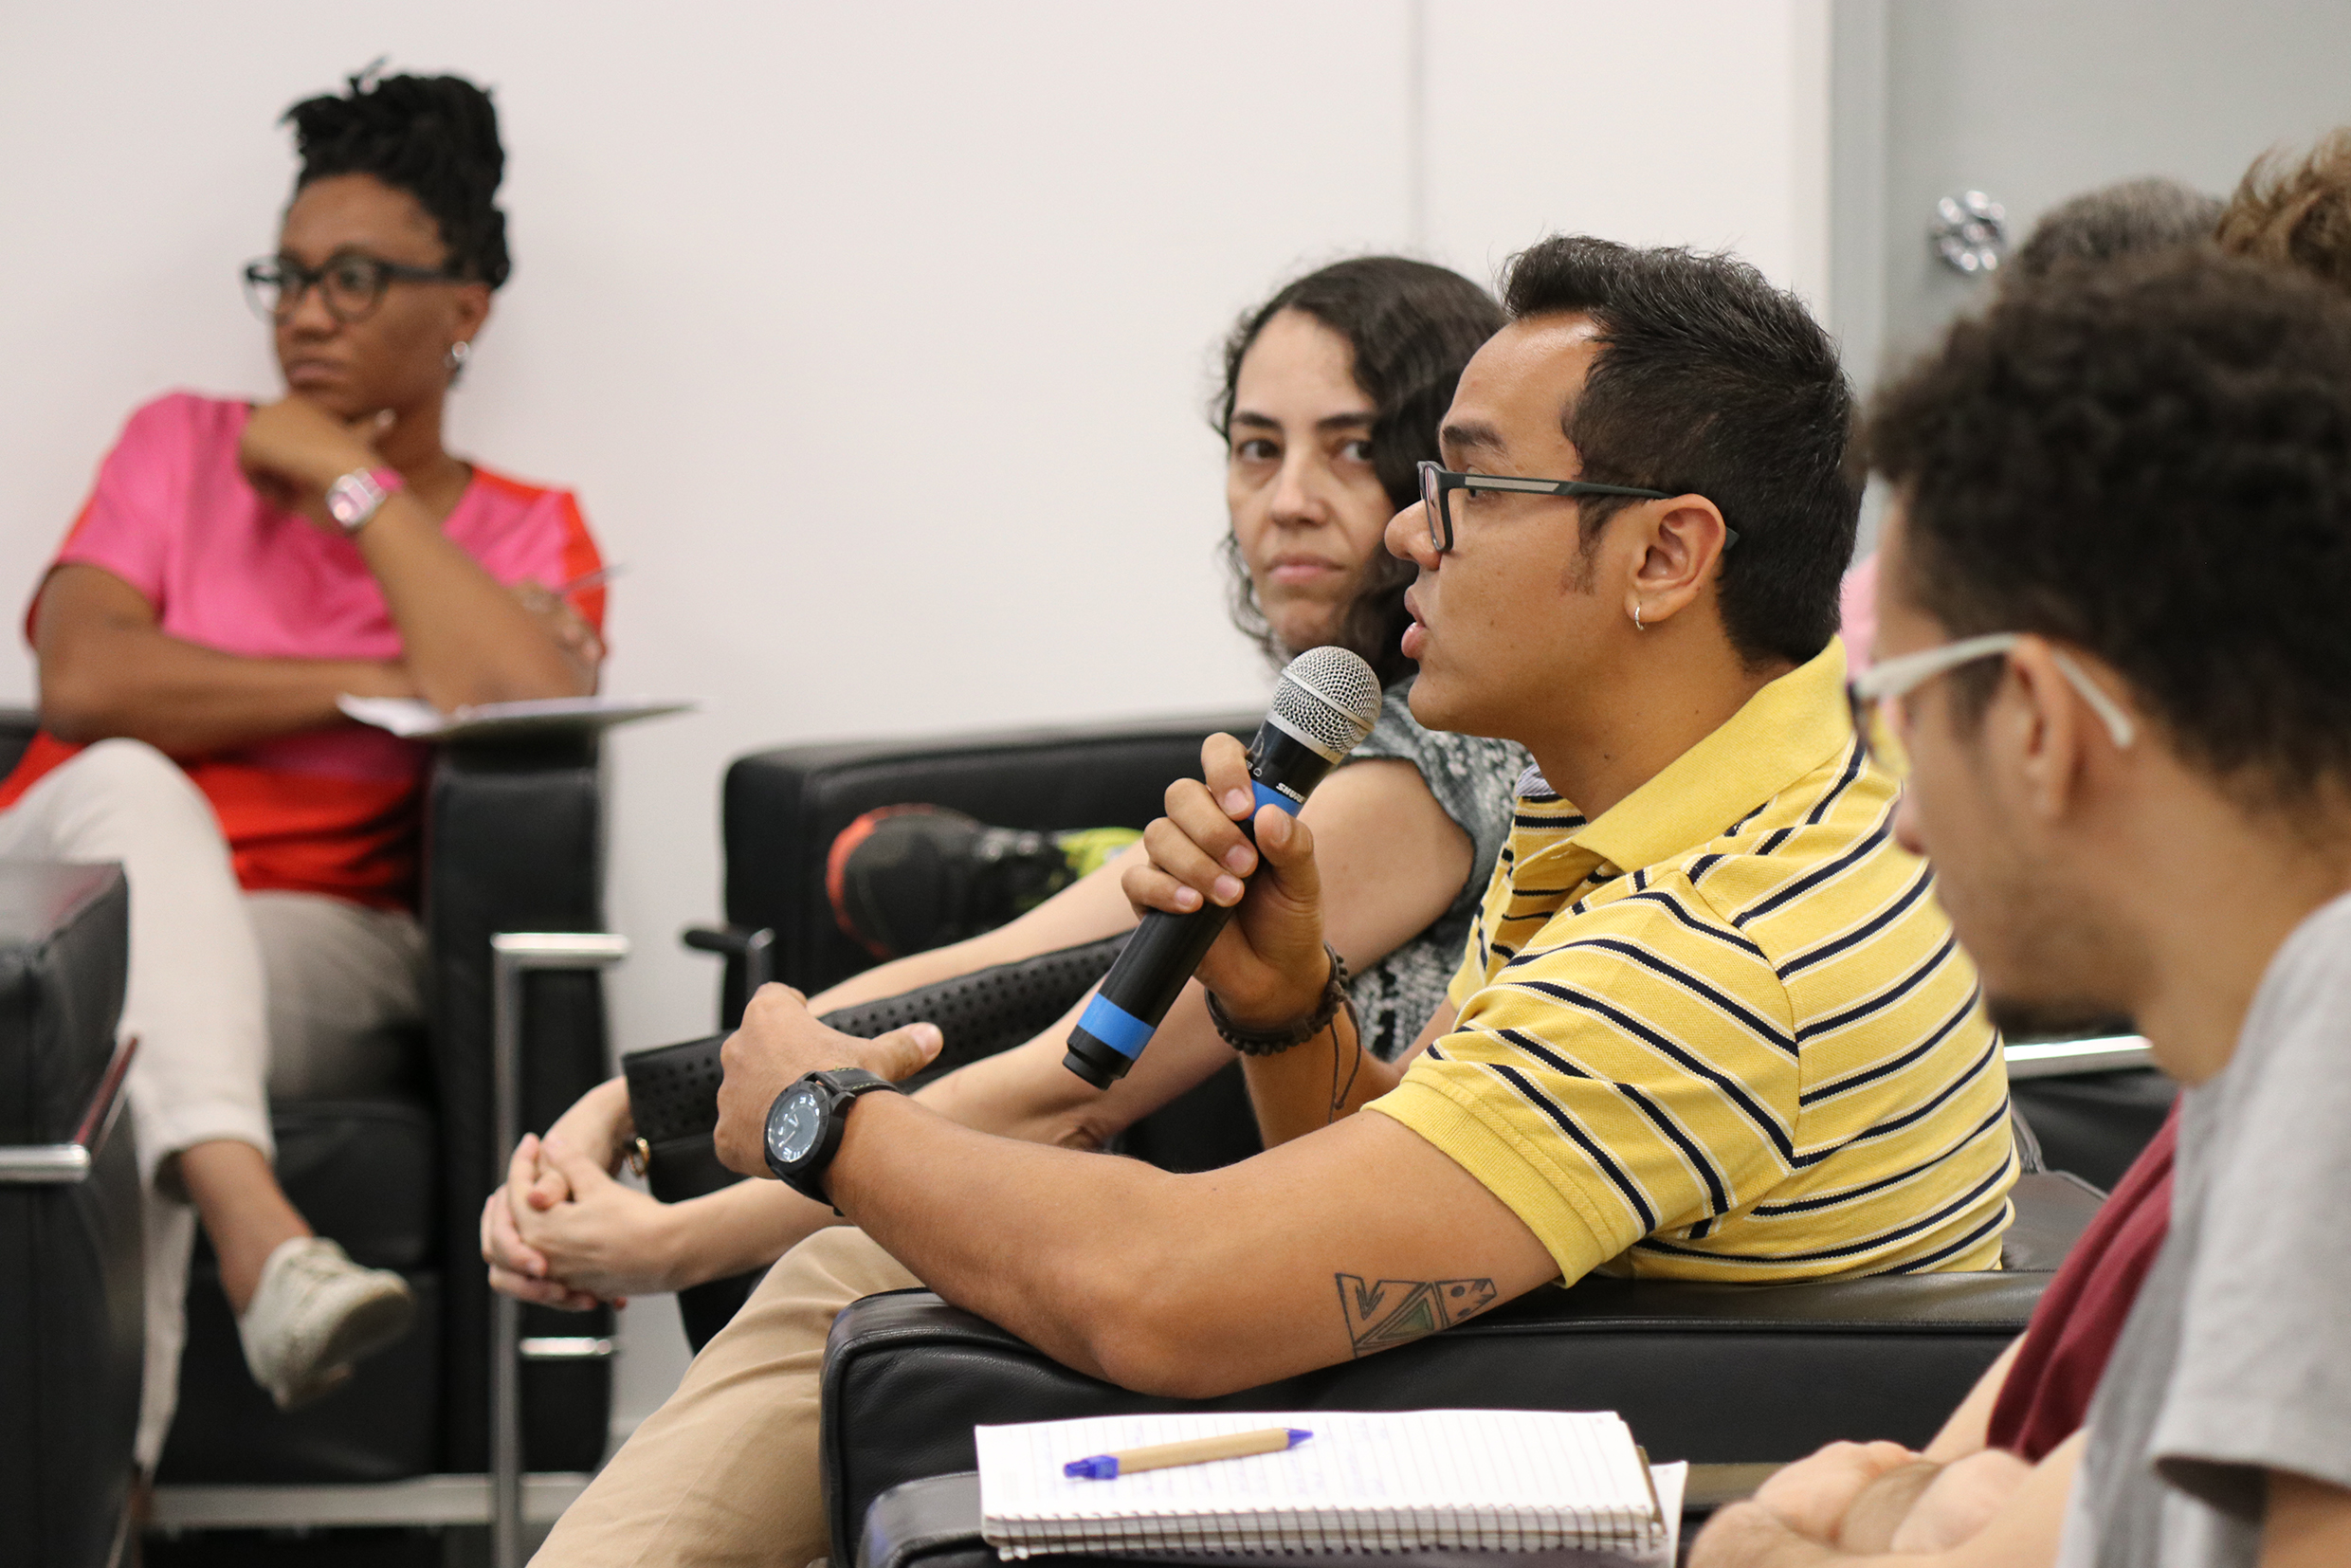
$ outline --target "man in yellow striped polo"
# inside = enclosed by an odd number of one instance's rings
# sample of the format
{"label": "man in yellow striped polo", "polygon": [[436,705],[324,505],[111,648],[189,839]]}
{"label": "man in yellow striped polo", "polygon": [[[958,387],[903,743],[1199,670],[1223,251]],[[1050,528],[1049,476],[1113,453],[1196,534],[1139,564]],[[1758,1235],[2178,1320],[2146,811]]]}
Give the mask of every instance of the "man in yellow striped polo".
{"label": "man in yellow striped polo", "polygon": [[1921,863],[1888,842],[1893,789],[1854,744],[1834,619],[1858,504],[1844,461],[1851,402],[1832,345],[1798,302],[1732,260],[1559,238],[1515,260],[1505,294],[1512,320],[1462,373],[1422,501],[1388,525],[1388,548],[1418,566],[1404,651],[1421,665],[1412,706],[1423,724],[1522,741],[1538,761],[1452,994],[1402,1069],[1363,1052],[1323,931],[1311,832],[1278,809],[1256,811],[1238,742],[1212,740],[1203,781],[1176,784],[1126,891],[1140,908],[1238,907],[1198,974],[1247,1066],[1267,1152],[1194,1176],[978,1133],[839,1068],[904,1077],[938,1048],[927,1025],[869,1042],[833,1033],[782,986],[762,990],[726,1048],[718,1147],[736,1170],[786,1176],[853,1220],[793,1248],[550,1538],[543,1563],[768,1561],[794,1568],[827,1550],[815,1457],[818,1373],[830,1318],[857,1295],[923,1283],[1084,1372],[1153,1394],[1216,1395],[1403,1343],[1551,1281],[1610,1271],[1758,1281],[1995,1266],[2014,1168],[1999,1046]]}

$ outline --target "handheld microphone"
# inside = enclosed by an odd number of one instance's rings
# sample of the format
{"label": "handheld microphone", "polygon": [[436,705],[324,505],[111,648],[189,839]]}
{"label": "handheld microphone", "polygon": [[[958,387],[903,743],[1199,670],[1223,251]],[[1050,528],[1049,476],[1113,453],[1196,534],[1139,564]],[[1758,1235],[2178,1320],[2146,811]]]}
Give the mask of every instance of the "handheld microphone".
{"label": "handheld microphone", "polygon": [[[1271,806],[1295,814],[1314,787],[1371,732],[1379,713],[1382,694],[1373,670],[1361,658],[1343,648],[1324,646],[1301,654],[1284,669],[1264,721],[1248,750],[1249,767],[1257,807]],[[1188,915],[1153,911],[1143,917],[1073,1029],[1064,1066],[1096,1088],[1106,1088],[1128,1071],[1233,911],[1206,903]]]}

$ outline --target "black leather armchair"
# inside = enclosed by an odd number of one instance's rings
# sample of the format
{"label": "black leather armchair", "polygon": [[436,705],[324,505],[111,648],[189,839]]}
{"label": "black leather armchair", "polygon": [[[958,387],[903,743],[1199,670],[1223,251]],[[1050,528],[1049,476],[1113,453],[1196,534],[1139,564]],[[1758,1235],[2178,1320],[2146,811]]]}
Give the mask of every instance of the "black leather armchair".
{"label": "black leather armchair", "polygon": [[919,1290],[866,1298],[838,1317],[829,1341],[823,1382],[822,1456],[836,1562],[852,1560],[867,1508],[892,1486],[974,1468],[973,1425],[1187,1409],[1244,1411],[1490,1408],[1620,1411],[1651,1455],[1707,1464],[1786,1462],[1834,1439],[1891,1438],[1922,1447],[1978,1376],[2023,1328],[2053,1267],[2096,1210],[2098,1194],[2068,1175],[2025,1176],[2000,1272],[1898,1276],[1772,1287],[1589,1278],[1571,1288],[1542,1288],[1488,1315],[1409,1346],[1213,1400],[1189,1401],[1138,1395],[1068,1370],[1000,1328]]}
{"label": "black leather armchair", "polygon": [[[439,1472],[483,1472],[488,1464],[489,1293],[478,1257],[478,1214],[498,1173],[492,1121],[492,933],[507,931],[596,931],[602,927],[603,845],[598,754],[593,741],[562,740],[517,746],[447,748],[434,765],[426,803],[426,871],[421,916],[429,939],[428,1020],[416,1081],[383,1100],[272,1105],[282,1185],[313,1225],[364,1263],[401,1270],[418,1294],[418,1327],[404,1342],[363,1363],[346,1387],[305,1410],[282,1415],[249,1379],[210,1249],[200,1245],[191,1276],[179,1409],[158,1473],[159,1484],[381,1482]],[[524,1462],[532,1470],[586,1471],[601,1461],[610,1421],[609,1309],[584,1315],[527,1308],[522,1333],[560,1351],[524,1367]],[[523,1013],[523,1124],[541,1128],[608,1072],[601,986],[593,973],[532,975]],[[0,713],[0,771],[11,766],[33,732],[32,715]]]}
{"label": "black leather armchair", "polygon": [[0,1561],[92,1568],[113,1561],[124,1530],[140,1388],[143,1328],[138,1182],[131,1139],[118,1121],[120,1082],[131,1052],[117,1041],[127,950],[127,886],[117,867],[0,862]]}

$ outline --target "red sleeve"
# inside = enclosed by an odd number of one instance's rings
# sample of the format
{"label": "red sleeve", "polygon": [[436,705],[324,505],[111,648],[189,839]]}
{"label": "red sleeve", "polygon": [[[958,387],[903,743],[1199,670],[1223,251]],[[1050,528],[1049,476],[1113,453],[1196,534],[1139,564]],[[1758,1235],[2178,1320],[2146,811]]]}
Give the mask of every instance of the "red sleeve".
{"label": "red sleeve", "polygon": [[[510,585],[528,579],[550,589],[599,569],[604,563],[574,495],[568,490],[533,488],[478,469],[477,477],[524,503],[520,514],[491,537],[466,546],[486,572],[501,583]],[[599,587],[574,595],[572,604],[601,634],[606,594]]]}
{"label": "red sleeve", "polygon": [[2179,1110],[2177,1103],[2153,1140],[2129,1168],[2051,1280],[2036,1309],[1989,1419],[1986,1446],[2007,1449],[2035,1464],[2083,1426],[2089,1402],[2141,1285],[2168,1232]]}
{"label": "red sleeve", "polygon": [[[203,400],[187,393],[173,393],[136,410],[100,465],[94,487],[50,566],[84,564],[100,567],[137,589],[161,613],[167,563],[185,515],[192,445]],[[27,605],[27,634],[30,641],[32,606]]]}

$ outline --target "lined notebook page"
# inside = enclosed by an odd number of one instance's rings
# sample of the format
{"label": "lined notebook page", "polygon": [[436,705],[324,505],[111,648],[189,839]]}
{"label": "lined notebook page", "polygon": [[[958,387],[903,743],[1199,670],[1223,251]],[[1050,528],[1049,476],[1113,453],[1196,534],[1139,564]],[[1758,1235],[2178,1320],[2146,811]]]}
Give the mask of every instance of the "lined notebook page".
{"label": "lined notebook page", "polygon": [[[1647,1471],[1624,1422],[1613,1413],[1454,1411],[1365,1413],[1320,1411],[1114,1416],[975,1429],[985,1539],[1009,1558],[1042,1551],[1139,1549],[1186,1552],[1600,1548],[1644,1554],[1666,1537]],[[1283,1426],[1311,1430],[1315,1437],[1285,1451],[1090,1481],[1065,1476],[1064,1464],[1094,1454]]]}

